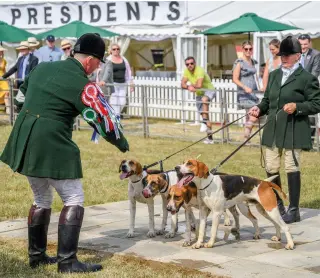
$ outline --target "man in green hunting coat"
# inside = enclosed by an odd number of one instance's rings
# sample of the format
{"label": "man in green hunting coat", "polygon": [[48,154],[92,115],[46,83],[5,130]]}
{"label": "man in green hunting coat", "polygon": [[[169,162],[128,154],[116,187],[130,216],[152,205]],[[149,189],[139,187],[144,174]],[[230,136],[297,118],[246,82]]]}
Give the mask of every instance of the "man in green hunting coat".
{"label": "man in green hunting coat", "polygon": [[[80,151],[76,144],[72,141],[72,134],[74,118],[81,114],[94,128],[102,137],[124,152],[129,150],[128,144],[122,133],[119,120],[113,115],[112,110],[105,102],[96,84],[90,83],[87,76],[95,70],[103,60],[105,49],[104,41],[96,34],[89,33],[80,37],[74,47],[74,56],[64,61],[49,63],[41,63],[32,71],[20,88],[17,98],[23,105],[12,131],[9,139],[0,159],[10,166],[12,170],[27,176],[34,195],[34,203],[30,210],[28,219],[29,257],[30,266],[34,268],[42,264],[50,264],[58,261],[58,272],[90,272],[102,269],[102,265],[90,265],[79,262],[76,255],[80,231],[84,213],[84,195],[81,182],[82,174]],[[64,204],[59,220],[57,259],[46,256],[47,235],[53,197],[53,188],[58,192]]]}
{"label": "man in green hunting coat", "polygon": [[[300,169],[300,156],[301,150],[309,150],[312,148],[310,126],[308,115],[316,114],[320,112],[320,94],[319,83],[316,77],[309,73],[299,64],[301,53],[301,47],[299,41],[290,36],[281,41],[280,50],[278,54],[281,58],[282,64],[281,68],[274,71],[270,74],[264,98],[259,105],[253,107],[249,112],[252,116],[259,117],[268,113],[268,123],[263,130],[262,145],[266,145],[266,168],[268,176],[275,175],[279,175],[280,165],[280,159],[284,151],[285,159],[285,170],[287,174],[289,193],[289,199],[290,203],[287,212],[279,196],[277,196],[280,213],[283,219],[287,223],[300,222],[299,204],[301,184]],[[280,175],[274,182],[281,186]]]}

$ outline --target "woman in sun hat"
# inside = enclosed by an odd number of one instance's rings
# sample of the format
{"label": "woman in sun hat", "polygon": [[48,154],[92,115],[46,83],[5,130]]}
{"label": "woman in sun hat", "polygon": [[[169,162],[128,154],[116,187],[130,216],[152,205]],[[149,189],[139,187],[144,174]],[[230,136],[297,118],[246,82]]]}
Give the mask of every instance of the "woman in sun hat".
{"label": "woman in sun hat", "polygon": [[72,47],[72,45],[70,41],[66,39],[65,39],[61,41],[61,48],[64,53],[61,57],[61,60],[66,60],[70,55]]}

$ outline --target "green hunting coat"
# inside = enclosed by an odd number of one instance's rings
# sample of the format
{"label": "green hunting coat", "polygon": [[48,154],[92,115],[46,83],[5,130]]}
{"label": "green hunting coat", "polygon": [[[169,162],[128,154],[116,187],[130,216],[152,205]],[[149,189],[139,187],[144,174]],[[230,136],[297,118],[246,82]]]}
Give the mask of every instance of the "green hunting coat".
{"label": "green hunting coat", "polygon": [[[80,62],[73,58],[66,59],[68,60],[49,63],[41,63],[31,72],[20,89],[25,96],[25,100],[5,148],[0,158],[2,161],[10,166],[12,170],[28,176],[58,179],[75,179],[82,178],[82,171],[80,155],[80,151],[78,147],[72,140],[72,135],[74,120],[86,107],[81,100],[81,95],[84,87],[89,81],[83,68]],[[128,150],[128,143],[121,132],[121,139],[115,141],[115,134],[110,132],[106,140],[117,146],[122,151]]]}
{"label": "green hunting coat", "polygon": [[[316,77],[309,73],[299,66],[289,77],[283,85],[281,83],[283,73],[280,68],[270,73],[267,87],[264,98],[258,106],[260,109],[260,116],[268,114],[267,122],[269,122],[264,128],[262,139],[262,145],[270,147],[276,146],[277,148],[294,149],[302,149],[307,150],[312,149],[310,125],[308,115],[316,114],[320,112],[320,94],[319,83]],[[294,114],[290,115],[281,110],[286,103],[296,103],[296,110]]]}

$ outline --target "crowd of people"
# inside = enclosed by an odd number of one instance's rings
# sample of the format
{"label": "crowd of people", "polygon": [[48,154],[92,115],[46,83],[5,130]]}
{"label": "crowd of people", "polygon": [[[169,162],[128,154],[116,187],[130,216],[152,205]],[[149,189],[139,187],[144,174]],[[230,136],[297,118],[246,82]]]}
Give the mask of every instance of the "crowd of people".
{"label": "crowd of people", "polygon": [[[53,62],[67,59],[72,53],[73,46],[71,41],[65,39],[61,41],[60,48],[56,44],[56,38],[52,35],[46,36],[46,45],[39,48],[40,43],[36,38],[31,37],[26,41],[22,41],[16,49],[19,53],[15,65],[6,71],[7,62],[4,56],[6,49],[0,45],[0,104],[5,104],[6,108],[6,113],[10,114],[9,91],[9,86],[8,81],[4,80],[15,74],[15,86],[18,90],[27,76],[37,65],[43,62]],[[120,55],[120,46],[117,44],[112,44],[109,51],[105,51],[105,57],[103,61],[93,73],[88,76],[90,80],[97,83],[108,97],[108,101],[115,111],[117,116],[121,118],[121,113],[126,103],[127,87],[130,86],[130,91],[134,91],[133,80],[130,65],[127,59],[122,55]]]}
{"label": "crowd of people", "polygon": [[[260,65],[261,71],[257,73],[257,61],[252,58],[253,50],[253,44],[249,41],[242,42],[242,57],[237,59],[234,63],[232,73],[233,71],[232,80],[237,86],[237,105],[239,110],[245,109],[246,113],[246,119],[244,133],[244,139],[249,138],[251,134],[254,124],[259,120],[248,113],[250,108],[260,103],[265,94],[270,74],[275,70],[282,68],[282,64],[281,55],[279,55],[281,41],[274,39],[269,42],[270,57],[265,63]],[[196,94],[196,106],[202,118],[200,132],[208,132],[208,138],[203,142],[206,144],[213,144],[212,136],[210,132],[212,124],[209,120],[209,104],[215,97],[214,85],[212,84],[208,75],[202,67],[196,65],[196,60],[192,57],[186,57],[185,62],[186,68],[181,83],[181,87]],[[304,33],[297,38],[301,48],[301,54],[299,63],[304,70],[310,73],[318,79],[320,75],[320,52],[311,47],[311,37]],[[316,133],[315,117],[309,117],[312,140],[313,144]]]}

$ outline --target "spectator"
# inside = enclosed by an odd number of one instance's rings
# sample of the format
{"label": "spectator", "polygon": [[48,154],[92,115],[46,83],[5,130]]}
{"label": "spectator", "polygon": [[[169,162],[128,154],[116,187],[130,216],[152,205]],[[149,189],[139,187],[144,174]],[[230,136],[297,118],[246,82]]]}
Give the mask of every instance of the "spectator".
{"label": "spectator", "polygon": [[130,89],[131,93],[134,90],[132,76],[130,67],[129,63],[125,57],[120,54],[120,46],[114,42],[111,46],[111,54],[107,58],[112,64],[113,70],[113,74],[114,92],[111,96],[109,101],[115,112],[117,116],[121,116],[122,109],[123,109],[126,103],[127,89],[127,84],[130,84]]}
{"label": "spectator", "polygon": [[[279,175],[281,154],[284,152],[285,156],[285,170],[287,174],[289,193],[289,205],[287,213],[281,199],[277,194],[278,205],[281,216],[286,223],[300,222],[299,204],[301,184],[300,167],[300,156],[301,150],[307,150],[312,148],[308,115],[316,114],[320,112],[320,92],[318,80],[299,65],[301,53],[301,47],[298,40],[290,36],[281,41],[279,54],[277,55],[281,56],[282,67],[271,72],[263,99],[260,104],[251,108],[249,112],[253,117],[259,117],[268,113],[268,124],[264,127],[262,139],[262,145],[266,146],[266,168],[268,176]],[[281,187],[280,175],[273,182]]]}
{"label": "spectator", "polygon": [[[302,49],[302,53],[300,62],[303,68],[307,71],[312,74],[317,78],[319,78],[320,70],[320,52],[312,48],[311,47],[311,37],[307,34],[303,34],[298,37],[298,39]],[[316,134],[316,127],[311,127],[311,130],[312,142],[314,142],[314,138]],[[311,126],[315,126],[316,124],[314,115],[313,117],[309,117],[310,125]]]}
{"label": "spectator", "polygon": [[269,42],[269,49],[272,55],[267,61],[263,77],[263,81],[262,92],[263,90],[264,92],[268,82],[268,77],[270,73],[274,70],[279,68],[281,65],[281,60],[280,56],[276,55],[279,53],[280,42],[278,39],[274,39]]}
{"label": "spectator", "polygon": [[93,73],[89,78],[91,81],[95,82],[99,85],[103,92],[105,96],[109,98],[112,93],[114,93],[114,86],[108,85],[108,86],[105,84],[112,84],[113,82],[113,66],[111,61],[106,59],[105,63],[100,63],[100,64],[99,68],[95,71]]}
{"label": "spectator", "polygon": [[[202,141],[206,144],[213,144],[213,139],[210,133],[212,126],[211,122],[209,120],[209,103],[215,96],[214,87],[211,82],[210,78],[203,68],[197,66],[194,57],[187,57],[185,60],[185,64],[187,68],[184,71],[183,77],[181,83],[182,88],[187,90],[196,94],[196,106],[202,117],[202,121],[200,129],[200,132],[207,132],[209,137]],[[203,89],[205,90],[198,90]]]}
{"label": "spectator", "polygon": [[29,50],[30,54],[37,56],[38,49],[37,51],[37,49],[40,44],[39,40],[38,42],[37,39],[34,37],[30,37],[28,38]]}
{"label": "spectator", "polygon": [[61,60],[65,60],[70,56],[72,45],[70,41],[65,39],[61,41],[61,48],[64,53],[63,54],[61,57]]}
{"label": "spectator", "polygon": [[20,46],[16,48],[20,52],[21,56],[18,59],[16,63],[9,71],[2,75],[2,78],[7,78],[12,75],[12,74],[17,73],[17,88],[19,88],[23,82],[23,81],[28,74],[29,74],[31,70],[37,66],[38,62],[38,58],[33,55],[30,55],[29,50],[29,45],[27,41],[21,41]]}
{"label": "spectator", "polygon": [[52,35],[48,35],[46,39],[46,46],[43,46],[37,50],[37,55],[39,59],[39,63],[43,62],[47,62],[60,61],[63,54],[63,53],[60,48],[56,47],[55,44],[55,37]]}
{"label": "spectator", "polygon": [[[5,109],[7,114],[9,114],[9,102],[8,98],[9,94],[9,85],[7,81],[0,81],[0,105],[5,105]],[[4,57],[4,51],[8,50],[4,48],[0,45],[0,76],[3,76],[6,72],[6,66],[7,62],[5,58]]]}
{"label": "spectator", "polygon": [[[242,44],[243,54],[243,58],[237,59],[234,64],[233,69],[233,81],[237,86],[237,95],[238,109],[245,109],[247,113],[252,106],[256,105],[259,101],[259,99],[256,95],[258,89],[256,69],[254,65],[258,63],[251,58],[253,50],[252,42],[247,41]],[[244,135],[245,139],[249,138],[254,124],[258,119],[247,114],[245,126]]]}

